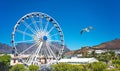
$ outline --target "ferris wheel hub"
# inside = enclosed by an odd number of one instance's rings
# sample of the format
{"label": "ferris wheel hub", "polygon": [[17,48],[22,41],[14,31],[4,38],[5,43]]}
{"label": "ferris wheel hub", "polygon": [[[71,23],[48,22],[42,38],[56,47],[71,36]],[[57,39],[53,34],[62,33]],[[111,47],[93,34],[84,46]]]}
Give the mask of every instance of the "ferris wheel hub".
{"label": "ferris wheel hub", "polygon": [[43,41],[45,41],[49,38],[47,36],[43,36]]}
{"label": "ferris wheel hub", "polygon": [[47,40],[51,38],[47,36],[49,36],[49,34],[45,31],[39,31],[34,35],[33,39],[37,42],[45,41],[49,41]]}
{"label": "ferris wheel hub", "polygon": [[[22,63],[27,65],[36,64],[41,66],[42,64],[44,67],[44,64],[48,66],[51,64],[54,64],[55,59],[57,63],[59,57],[60,59],[63,52],[64,46],[64,36],[62,30],[59,25],[56,21],[55,19],[48,15],[40,12],[34,12],[32,13],[27,14],[20,19],[15,25],[12,33],[12,39],[11,43],[12,42],[13,49],[15,56],[17,53],[18,59],[20,59]],[[18,43],[29,43],[29,44],[26,48],[22,50],[18,53],[17,48],[16,49]],[[58,43],[53,43],[53,42],[57,42]],[[55,53],[58,52],[57,54]]]}

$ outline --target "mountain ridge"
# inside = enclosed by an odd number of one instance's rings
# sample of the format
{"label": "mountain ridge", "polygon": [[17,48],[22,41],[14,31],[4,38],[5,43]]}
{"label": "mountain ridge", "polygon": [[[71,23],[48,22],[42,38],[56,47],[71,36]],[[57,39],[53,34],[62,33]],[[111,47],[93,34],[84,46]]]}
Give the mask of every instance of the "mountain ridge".
{"label": "mountain ridge", "polygon": [[88,51],[91,50],[99,50],[104,49],[111,50],[115,50],[120,49],[120,39],[115,39],[113,40],[107,41],[97,45],[91,47],[89,46],[81,47],[83,48],[79,49],[65,53],[65,55],[71,56],[72,55],[79,54],[83,54],[83,53]]}
{"label": "mountain ridge", "polygon": [[[12,52],[12,46],[7,45],[9,44],[1,43],[0,41],[0,52],[2,53],[11,54]],[[33,44],[21,43],[20,43],[16,45],[17,51],[20,52],[26,49]],[[68,46],[64,46],[64,52],[67,52],[71,50],[66,47]],[[54,45],[60,47],[60,45],[58,44],[53,43]],[[32,49],[27,52],[28,53],[29,53],[33,50]],[[52,48],[52,47],[51,46],[51,48]],[[33,49],[34,49],[34,48],[33,47]],[[54,51],[55,51],[55,50],[54,49]]]}

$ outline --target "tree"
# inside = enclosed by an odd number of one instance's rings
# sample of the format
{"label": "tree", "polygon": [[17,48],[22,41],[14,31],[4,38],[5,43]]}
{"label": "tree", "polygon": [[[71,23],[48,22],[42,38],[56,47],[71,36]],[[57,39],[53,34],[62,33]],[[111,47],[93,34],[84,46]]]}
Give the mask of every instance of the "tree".
{"label": "tree", "polygon": [[120,60],[112,60],[112,63],[114,66],[115,67],[119,70],[120,70]]}
{"label": "tree", "polygon": [[30,65],[29,67],[29,71],[38,71],[39,67],[40,66],[34,65]]}
{"label": "tree", "polygon": [[93,62],[95,63],[91,63],[89,66],[89,67],[91,70],[89,71],[105,71],[107,67],[108,66],[104,63],[102,62]]}
{"label": "tree", "polygon": [[111,56],[111,60],[115,60],[118,59],[118,55],[114,53],[116,52],[112,50],[110,50],[109,53]]}
{"label": "tree", "polygon": [[107,65],[108,63],[111,59],[111,55],[107,52],[104,52],[102,53],[96,58],[100,61],[106,62]]}
{"label": "tree", "polygon": [[83,66],[79,65],[74,65],[66,63],[61,63],[53,65],[53,71],[83,71]]}
{"label": "tree", "polygon": [[10,70],[11,71],[26,71],[26,69],[23,64],[17,64],[13,66]]}
{"label": "tree", "polygon": [[91,57],[97,57],[97,53],[96,55],[95,50],[91,52]]}
{"label": "tree", "polygon": [[4,55],[0,56],[0,70],[3,71],[9,71],[10,64],[11,58],[9,55],[3,54]]}
{"label": "tree", "polygon": [[0,54],[5,54],[2,52],[0,52]]}
{"label": "tree", "polygon": [[83,69],[84,71],[83,66],[79,65],[72,65],[70,69],[72,71],[83,71]]}

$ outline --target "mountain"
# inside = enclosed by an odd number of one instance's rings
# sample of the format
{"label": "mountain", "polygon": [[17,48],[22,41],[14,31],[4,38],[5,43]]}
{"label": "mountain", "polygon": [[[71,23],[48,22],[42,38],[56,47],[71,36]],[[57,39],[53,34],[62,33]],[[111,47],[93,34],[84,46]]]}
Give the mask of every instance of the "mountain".
{"label": "mountain", "polygon": [[12,53],[12,47],[6,44],[0,43],[0,52],[3,53],[8,53],[6,54],[11,53]]}
{"label": "mountain", "polygon": [[88,46],[84,47],[80,47],[82,48],[77,50],[67,52],[66,51],[65,56],[69,57],[74,56],[77,54],[83,54],[88,51],[92,49],[92,47]]}
{"label": "mountain", "polygon": [[[95,46],[91,47],[87,46],[88,47],[83,47],[80,49],[72,51],[69,51],[71,50],[66,47],[68,46],[65,46],[64,51],[65,53],[66,51],[65,55],[72,55],[86,52],[87,51],[93,49],[109,49],[107,50],[114,49],[120,49],[120,39],[116,39],[114,40],[105,42]],[[7,53],[11,53],[12,51],[12,47],[6,44],[0,43],[0,52]],[[30,46],[33,44],[20,43],[18,44],[16,45],[18,46],[16,46],[19,52],[20,51],[21,52],[22,51],[26,49],[28,49],[26,48]],[[53,45],[60,48],[60,45],[56,43],[53,43]],[[28,53],[32,51],[34,49],[32,49],[28,51]],[[53,49],[53,48],[52,47],[52,49]],[[55,51],[55,50],[54,49],[54,51]]]}
{"label": "mountain", "polygon": [[[21,52],[34,44],[30,44],[30,43],[20,43],[16,45],[16,48],[17,48],[18,52]],[[51,48],[54,52],[57,52],[57,48],[62,48],[60,44],[54,42],[54,43],[52,43],[53,46],[50,46]],[[31,48],[31,49],[28,50],[26,53],[31,53],[33,50],[36,49],[37,47],[34,46],[34,47]],[[67,46],[64,46],[64,52],[66,53],[67,52],[71,50],[67,48]],[[56,48],[56,47],[58,47]],[[44,46],[43,46],[44,47]],[[54,47],[53,47],[54,46]]]}
{"label": "mountain", "polygon": [[[0,52],[3,53],[8,53],[6,54],[12,53],[12,47],[6,44],[0,43]],[[27,43],[20,43],[16,45],[17,51],[20,52],[21,52],[31,46],[33,44]],[[33,47],[33,48],[28,50],[26,53],[30,53],[36,48],[38,47]],[[66,47],[68,46],[64,46],[64,52],[66,52],[71,51]],[[59,48],[61,48],[61,46],[59,44],[55,43],[53,43],[53,45]],[[50,46],[52,50],[53,48],[55,53],[57,51],[51,46]]]}
{"label": "mountain", "polygon": [[93,46],[94,49],[120,49],[120,39],[116,39],[111,41],[105,42],[96,46]]}
{"label": "mountain", "polygon": [[93,49],[97,50],[102,49],[112,50],[116,49],[120,49],[120,39],[116,39],[114,40],[108,41],[95,46],[91,47],[89,46],[83,47],[80,49],[72,51],[65,53],[66,56],[72,56],[76,54],[83,54],[90,50],[95,50]]}

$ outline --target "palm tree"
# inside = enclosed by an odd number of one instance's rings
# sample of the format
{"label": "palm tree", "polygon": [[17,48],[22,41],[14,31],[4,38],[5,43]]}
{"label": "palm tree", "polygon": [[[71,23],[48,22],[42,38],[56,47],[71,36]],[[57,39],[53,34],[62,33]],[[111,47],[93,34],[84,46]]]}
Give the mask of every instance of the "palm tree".
{"label": "palm tree", "polygon": [[118,55],[114,53],[116,52],[112,50],[110,50],[109,53],[111,56],[111,60],[115,60],[118,59]]}
{"label": "palm tree", "polygon": [[98,55],[94,52],[96,51],[92,51],[91,56],[96,58],[97,56]]}

